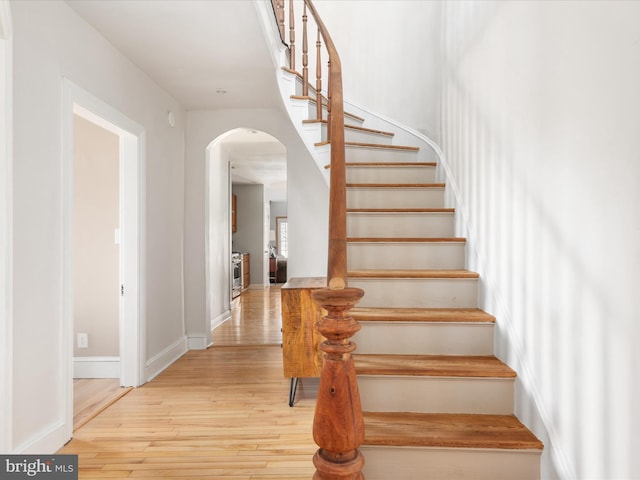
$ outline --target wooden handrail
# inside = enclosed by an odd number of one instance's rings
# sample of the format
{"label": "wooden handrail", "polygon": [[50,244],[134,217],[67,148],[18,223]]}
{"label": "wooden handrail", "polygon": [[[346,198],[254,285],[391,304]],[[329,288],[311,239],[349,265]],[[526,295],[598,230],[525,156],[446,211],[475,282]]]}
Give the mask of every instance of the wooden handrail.
{"label": "wooden handrail", "polygon": [[324,24],[311,0],[304,1],[313,16],[328,53],[330,69],[329,70],[328,89],[331,93],[328,107],[331,114],[331,124],[327,125],[328,136],[331,140],[331,170],[330,185],[328,275],[328,288],[333,289],[341,289],[347,287],[346,242],[346,184],[345,161],[344,132],[344,110],[341,61],[336,48]]}
{"label": "wooden handrail", "polygon": [[[303,96],[308,95],[307,50],[307,8],[311,14],[318,28],[316,59],[316,97],[317,119],[322,120],[323,105],[322,86],[321,37],[328,55],[327,108],[327,136],[331,150],[327,287],[313,292],[313,299],[326,310],[327,314],[317,325],[318,330],[326,339],[319,348],[325,352],[315,413],[313,431],[314,439],[319,447],[313,459],[316,470],[313,480],[364,480],[362,469],[365,460],[358,449],[364,438],[364,424],[352,353],[356,347],[351,338],[361,327],[349,314],[349,310],[357,304],[364,294],[363,290],[348,287],[347,270],[347,237],[345,148],[344,125],[344,106],[342,80],[342,64],[333,40],[311,0],[304,0],[302,51],[303,77]],[[292,33],[295,26],[293,18],[293,0],[290,0],[290,26]],[[290,55],[294,55],[294,34],[291,33]],[[295,58],[290,58],[290,69],[295,71]],[[284,12],[284,6],[278,1],[277,6]],[[282,25],[281,15],[277,13],[278,22]]]}

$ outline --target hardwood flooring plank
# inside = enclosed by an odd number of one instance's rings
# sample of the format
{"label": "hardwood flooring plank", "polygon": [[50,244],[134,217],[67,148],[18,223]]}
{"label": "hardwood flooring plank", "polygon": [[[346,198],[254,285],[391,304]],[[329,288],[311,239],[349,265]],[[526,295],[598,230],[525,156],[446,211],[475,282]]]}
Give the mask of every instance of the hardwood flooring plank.
{"label": "hardwood flooring plank", "polygon": [[[221,334],[218,340],[227,345],[215,345],[208,350],[190,351],[148,384],[135,389],[75,432],[74,437],[59,453],[79,454],[79,479],[124,478],[223,479],[232,480],[277,479],[310,479],[315,469],[311,461],[317,447],[311,438],[315,400],[299,396],[294,409],[288,406],[289,380],[283,376],[282,354],[278,339],[277,345],[264,345],[259,343],[280,338],[280,288],[269,288],[263,292],[250,290],[242,294],[239,302],[244,310],[243,316],[239,314],[236,328],[244,331]],[[262,312],[259,306],[261,302],[265,306]]]}
{"label": "hardwood flooring plank", "polygon": [[81,427],[131,390],[130,388],[121,388],[119,385],[119,379],[74,379],[73,385],[74,391],[74,431]]}
{"label": "hardwood flooring plank", "polygon": [[245,290],[240,296],[236,297],[233,301],[231,318],[213,330],[212,335],[212,341],[215,346],[245,345],[280,345],[282,341],[281,328],[282,324],[281,317],[280,286],[272,286],[266,289]]}

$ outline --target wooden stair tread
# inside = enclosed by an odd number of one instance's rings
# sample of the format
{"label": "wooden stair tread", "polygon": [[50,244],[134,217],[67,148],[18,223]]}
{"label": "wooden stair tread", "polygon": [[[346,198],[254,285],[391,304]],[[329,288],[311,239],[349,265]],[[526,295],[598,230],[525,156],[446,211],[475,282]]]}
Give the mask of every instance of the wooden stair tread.
{"label": "wooden stair tread", "polygon": [[451,213],[455,213],[455,208],[347,208],[347,213]]}
{"label": "wooden stair tread", "polygon": [[450,238],[444,237],[436,237],[420,238],[406,237],[408,238],[400,237],[348,237],[346,242],[355,243],[465,243],[467,238],[455,237]]}
{"label": "wooden stair tread", "polygon": [[[307,96],[301,95],[291,95],[290,98],[296,100],[306,100],[314,103],[318,103],[317,102],[316,98],[308,95]],[[323,96],[323,105],[326,106],[326,97]]]}
{"label": "wooden stair tread", "polygon": [[348,188],[444,188],[446,184],[442,183],[412,183],[400,184],[392,183],[388,184],[372,183],[347,183],[346,186]]}
{"label": "wooden stair tread", "polygon": [[[380,149],[400,151],[413,151],[417,152],[421,149],[419,147],[399,145],[383,144],[366,143],[356,142],[345,142],[345,147],[365,148]],[[330,141],[324,141],[313,144],[317,147],[325,146],[330,145]]]}
{"label": "wooden stair tread", "polygon": [[[411,167],[430,168],[435,168],[438,164],[435,162],[348,162],[344,164],[346,168],[363,167],[369,168],[373,167],[378,168]],[[326,169],[330,168],[330,164],[328,164],[323,167]]]}
{"label": "wooden stair tread", "polygon": [[[361,131],[366,133],[370,133],[394,138],[395,134],[391,132],[374,129],[358,126],[345,124],[344,127],[345,129]],[[326,124],[328,120],[324,119],[307,119],[302,121],[303,124],[312,124],[317,123]]]}
{"label": "wooden stair tread", "polygon": [[392,308],[356,307],[350,310],[350,315],[358,321],[392,321],[415,322],[440,322],[445,323],[452,322],[481,323],[495,323],[495,317],[479,309],[449,309],[427,308]]}
{"label": "wooden stair tread", "polygon": [[365,436],[363,445],[456,448],[464,448],[542,450],[543,444],[514,415],[453,414],[392,412],[364,412]]}
{"label": "wooden stair tread", "polygon": [[[294,100],[305,100],[311,102],[309,103],[317,104],[317,99],[311,96],[295,95],[291,95],[290,98]],[[347,117],[351,118],[356,121],[363,123],[365,119],[354,114],[346,111],[343,114]],[[322,99],[322,104],[325,108],[327,105],[327,99],[323,94]],[[285,69],[291,73],[297,73],[297,72]],[[313,88],[315,87],[310,87]]]}
{"label": "wooden stair tread", "polygon": [[419,147],[411,146],[399,145],[381,144],[377,144],[357,142],[345,142],[345,147],[355,147],[372,148],[376,148],[394,150],[419,151],[420,149]]}
{"label": "wooden stair tread", "polygon": [[348,162],[344,164],[347,167],[412,167],[422,167],[429,168],[438,166],[436,162]]}
{"label": "wooden stair tread", "polygon": [[370,270],[353,270],[348,272],[347,275],[350,278],[480,278],[478,273],[465,270],[418,270],[396,269],[392,270],[372,269]]}
{"label": "wooden stair tread", "polygon": [[516,378],[516,372],[494,356],[468,356],[446,355],[411,355],[389,354],[354,354],[354,358],[357,375],[385,375],[408,376],[457,377],[490,378]]}

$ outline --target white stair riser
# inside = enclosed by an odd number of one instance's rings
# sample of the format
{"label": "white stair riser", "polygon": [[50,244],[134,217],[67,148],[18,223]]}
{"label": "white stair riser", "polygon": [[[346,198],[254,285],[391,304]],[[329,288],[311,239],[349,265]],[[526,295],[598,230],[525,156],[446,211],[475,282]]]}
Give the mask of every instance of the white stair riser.
{"label": "white stair riser", "polygon": [[346,162],[354,163],[359,162],[376,162],[380,163],[389,162],[414,162],[418,161],[419,155],[418,151],[412,150],[390,149],[371,147],[365,147],[345,146],[345,154]]}
{"label": "white stair riser", "polygon": [[[363,121],[359,119],[351,117],[352,116],[345,115],[344,120],[345,125],[357,126],[361,126],[363,125]],[[326,118],[326,117],[327,116],[323,117]]]}
{"label": "white stair riser", "polygon": [[436,183],[436,171],[435,167],[429,166],[412,167],[408,166],[400,166],[396,167],[386,166],[358,166],[356,167],[347,167],[346,172],[347,183],[394,183],[398,184],[407,183]]}
{"label": "white stair riser", "polygon": [[400,354],[453,355],[492,355],[494,344],[494,323],[407,322],[384,321],[367,322],[361,321],[362,329],[353,337],[359,354]]}
{"label": "white stair riser", "polygon": [[[294,76],[295,80],[295,94],[298,96],[302,96],[303,92],[303,81],[301,77],[297,75]],[[316,94],[316,90],[309,86],[308,91],[308,96],[314,98],[315,98]]]}
{"label": "white stair riser", "polygon": [[377,243],[349,243],[347,247],[348,268],[352,270],[359,269],[464,269],[465,263],[465,244],[454,242],[432,243]]}
{"label": "white stair riser", "polygon": [[349,237],[364,238],[449,238],[454,236],[454,215],[450,213],[420,213],[398,212],[381,213],[367,212],[349,212],[347,216],[347,231]]}
{"label": "white stair riser", "polygon": [[347,208],[443,208],[444,204],[444,188],[439,187],[421,188],[388,188],[380,187],[376,188],[360,187],[352,188],[347,188]]}
{"label": "white stair riser", "polygon": [[365,295],[358,305],[362,307],[434,308],[477,308],[478,284],[477,279],[443,278],[416,279],[410,278],[386,278],[382,279],[370,278],[349,278],[349,286],[364,289]]}
{"label": "white stair riser", "polygon": [[387,480],[391,479],[412,480],[440,480],[444,479],[469,480],[540,480],[540,452],[531,450],[442,448],[372,446],[364,445],[359,448],[366,459],[363,472],[367,480]]}
{"label": "white stair riser", "polygon": [[357,375],[363,411],[376,412],[460,413],[508,415],[513,413],[514,383],[515,379],[452,377]]}

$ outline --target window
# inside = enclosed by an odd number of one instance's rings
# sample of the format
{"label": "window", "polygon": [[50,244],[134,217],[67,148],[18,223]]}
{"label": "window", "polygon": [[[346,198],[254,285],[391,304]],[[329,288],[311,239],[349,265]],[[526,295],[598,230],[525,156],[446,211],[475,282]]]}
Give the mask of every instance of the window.
{"label": "window", "polygon": [[276,217],[276,247],[279,256],[288,257],[288,226],[287,217]]}

